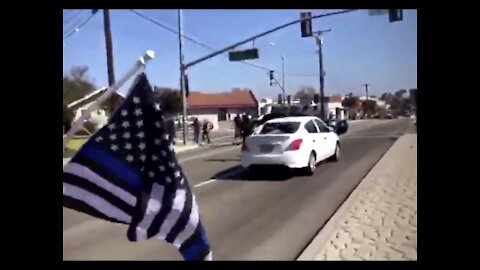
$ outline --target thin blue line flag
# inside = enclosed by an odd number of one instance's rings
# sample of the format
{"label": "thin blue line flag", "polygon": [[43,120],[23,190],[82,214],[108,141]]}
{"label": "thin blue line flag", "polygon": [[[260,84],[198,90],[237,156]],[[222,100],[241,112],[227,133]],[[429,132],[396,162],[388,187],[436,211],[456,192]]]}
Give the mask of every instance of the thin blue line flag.
{"label": "thin blue line flag", "polygon": [[63,205],[68,208],[116,223],[128,224],[127,236],[130,241],[141,241],[155,237],[174,245],[180,252],[185,260],[212,260],[212,254],[200,219],[195,197],[179,164],[165,128],[164,114],[161,108],[154,101],[152,88],[143,72],[137,77],[129,94],[108,123],[91,137],[64,168],[63,175]]}

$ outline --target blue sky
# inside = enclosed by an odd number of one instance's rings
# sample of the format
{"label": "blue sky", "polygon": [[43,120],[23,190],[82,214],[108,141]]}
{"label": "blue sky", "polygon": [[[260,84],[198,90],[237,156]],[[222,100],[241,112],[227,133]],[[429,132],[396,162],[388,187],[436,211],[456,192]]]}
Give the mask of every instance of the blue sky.
{"label": "blue sky", "polygon": [[[404,21],[389,24],[387,16],[369,16],[366,10],[314,20],[313,30],[333,29],[325,34],[323,47],[324,55],[326,94],[330,94],[354,92],[359,94],[363,93],[363,83],[371,83],[370,92],[374,94],[401,89],[417,88],[417,10],[404,10]],[[111,23],[114,53],[115,75],[118,80],[146,50],[150,49],[156,51],[156,59],[149,63],[146,70],[151,83],[155,85],[178,88],[179,74],[178,37],[128,10],[111,10]],[[183,10],[184,34],[219,49],[238,41],[298,18],[301,10]],[[261,58],[250,62],[269,68],[281,70],[281,55],[285,57],[286,85],[287,93],[293,94],[302,86],[311,86],[318,89],[318,59],[314,38],[300,38],[300,25],[297,24],[271,34],[243,46],[240,48],[258,47]],[[261,97],[275,97],[280,92],[279,87],[270,87],[267,72],[241,63],[229,62],[227,56],[221,55],[192,67],[188,72],[191,90],[212,92],[227,91],[233,87],[250,88]],[[63,58],[64,74],[68,74],[72,66],[84,65],[89,67],[89,74],[98,86],[104,86],[108,82],[102,12],[98,12],[94,17],[77,32],[63,41]],[[177,10],[138,10],[138,11],[177,30]],[[89,10],[65,10],[63,22],[64,36],[90,15]],[[185,44],[185,62],[190,62],[212,52],[186,39]],[[325,13],[329,10],[311,10],[313,14]],[[270,41],[276,45],[271,47]]]}

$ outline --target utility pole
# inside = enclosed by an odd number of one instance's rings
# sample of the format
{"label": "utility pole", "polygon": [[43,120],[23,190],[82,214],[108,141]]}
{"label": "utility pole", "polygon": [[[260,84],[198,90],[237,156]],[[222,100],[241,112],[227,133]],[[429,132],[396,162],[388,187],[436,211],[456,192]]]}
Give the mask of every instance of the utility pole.
{"label": "utility pole", "polygon": [[182,117],[183,127],[183,142],[185,146],[187,144],[188,134],[188,127],[186,119],[187,119],[187,110],[186,91],[185,82],[186,68],[184,64],[183,43],[183,27],[182,10],[178,8],[178,30],[179,28],[178,35],[179,49],[180,71],[180,89],[182,97],[182,103],[183,113]]}
{"label": "utility pole", "polygon": [[319,70],[320,76],[319,74],[320,80],[320,109],[321,119],[323,120],[325,119],[325,115],[324,100],[325,100],[324,96],[324,77],[325,73],[324,72],[323,62],[322,41],[321,35],[324,33],[332,31],[329,28],[328,30],[324,30],[316,31],[314,34],[318,48],[319,64]]}
{"label": "utility pole", "polygon": [[282,54],[281,58],[282,64],[282,101],[284,102],[286,101],[285,86],[285,66],[284,57]]}
{"label": "utility pole", "polygon": [[[109,87],[115,84],[114,66],[113,53],[112,37],[110,23],[110,16],[109,9],[103,9],[104,26],[104,30],[106,46],[107,64],[108,73],[108,77]],[[110,99],[110,105],[109,107],[111,115],[115,111],[120,97],[116,94],[113,94]]]}

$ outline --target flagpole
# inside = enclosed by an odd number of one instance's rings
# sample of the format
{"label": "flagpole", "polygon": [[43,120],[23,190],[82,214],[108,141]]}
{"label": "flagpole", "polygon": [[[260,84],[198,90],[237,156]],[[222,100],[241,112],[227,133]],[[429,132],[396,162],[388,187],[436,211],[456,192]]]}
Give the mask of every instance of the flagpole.
{"label": "flagpole", "polygon": [[122,86],[127,81],[134,76],[145,67],[150,60],[154,59],[155,55],[154,51],[148,50],[123,77],[114,84],[109,86],[107,90],[91,105],[89,107],[84,114],[82,114],[80,118],[74,122],[70,130],[63,139],[63,151],[65,151],[67,144],[71,139],[84,125],[85,120],[89,118],[91,113],[101,104],[105,101]]}

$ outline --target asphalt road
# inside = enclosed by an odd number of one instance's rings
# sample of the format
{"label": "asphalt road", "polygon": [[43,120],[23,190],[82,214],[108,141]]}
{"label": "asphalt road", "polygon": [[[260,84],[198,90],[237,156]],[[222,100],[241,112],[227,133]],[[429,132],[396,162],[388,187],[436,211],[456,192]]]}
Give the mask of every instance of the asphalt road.
{"label": "asphalt road", "polygon": [[[348,133],[342,136],[342,154],[340,162],[322,163],[312,177],[296,176],[280,170],[267,170],[253,179],[245,177],[239,167],[240,152],[238,146],[228,145],[232,138],[217,139],[217,143],[224,146],[212,146],[207,149],[199,149],[177,155],[194,190],[200,207],[201,218],[213,251],[214,260],[294,260],[308,244],[341,204],[399,136],[411,129],[411,119],[399,119],[397,120],[373,120],[352,125]],[[97,220],[64,208],[63,213],[63,260],[181,260],[180,255],[173,247],[161,241],[151,240],[138,243],[130,243],[126,238],[126,227]]]}

